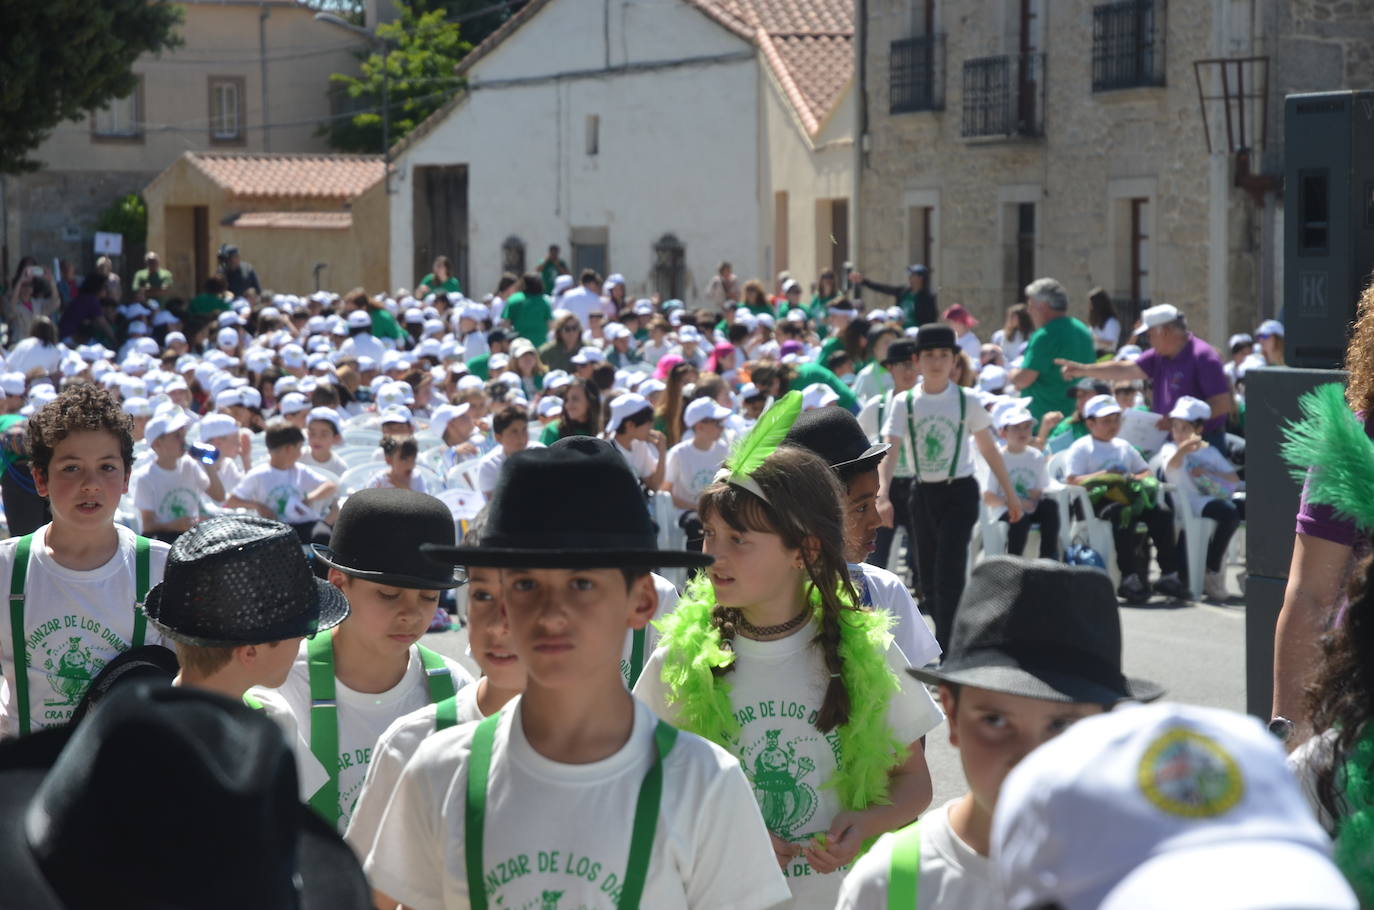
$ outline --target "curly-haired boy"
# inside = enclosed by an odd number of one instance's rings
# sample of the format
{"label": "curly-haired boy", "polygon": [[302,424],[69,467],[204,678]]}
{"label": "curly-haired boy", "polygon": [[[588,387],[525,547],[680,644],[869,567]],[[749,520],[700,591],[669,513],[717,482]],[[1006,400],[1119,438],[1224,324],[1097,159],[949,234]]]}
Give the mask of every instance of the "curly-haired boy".
{"label": "curly-haired boy", "polygon": [[127,491],[133,460],[131,422],[114,397],[96,386],[81,383],[66,390],[30,418],[26,429],[35,489],[50,502],[52,521],[28,536],[0,541],[0,585],[10,579],[9,616],[0,625],[0,664],[7,686],[0,693],[0,736],[14,736],[67,722],[92,679],[109,660],[130,647],[162,641],[157,631],[148,629],[140,606],[149,588],[161,580],[169,545],[144,538],[113,522],[120,499]]}

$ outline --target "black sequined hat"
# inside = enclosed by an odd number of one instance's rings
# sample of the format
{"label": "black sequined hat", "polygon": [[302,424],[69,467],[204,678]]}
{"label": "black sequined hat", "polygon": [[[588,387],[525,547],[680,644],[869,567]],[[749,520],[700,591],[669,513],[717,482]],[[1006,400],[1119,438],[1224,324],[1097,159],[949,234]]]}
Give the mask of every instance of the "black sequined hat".
{"label": "black sequined hat", "polygon": [[341,591],[313,574],[295,532],[287,525],[257,516],[233,514],[207,519],[180,536],[171,547],[162,582],[149,591],[144,608],[151,622],[173,641],[204,647],[228,647],[277,641],[313,634],[340,624],[349,614],[349,605]]}

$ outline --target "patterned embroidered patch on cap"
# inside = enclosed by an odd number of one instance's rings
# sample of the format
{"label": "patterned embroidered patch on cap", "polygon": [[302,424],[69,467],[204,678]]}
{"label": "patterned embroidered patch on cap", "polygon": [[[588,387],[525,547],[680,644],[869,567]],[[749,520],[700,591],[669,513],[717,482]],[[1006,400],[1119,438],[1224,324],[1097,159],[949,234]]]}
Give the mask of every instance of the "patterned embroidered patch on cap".
{"label": "patterned embroidered patch on cap", "polygon": [[1149,746],[1141,760],[1138,772],[1139,785],[1148,800],[1164,812],[1181,817],[1195,819],[1216,817],[1232,809],[1240,800],[1244,791],[1243,776],[1235,759],[1210,738],[1189,730],[1175,729],[1159,737]]}

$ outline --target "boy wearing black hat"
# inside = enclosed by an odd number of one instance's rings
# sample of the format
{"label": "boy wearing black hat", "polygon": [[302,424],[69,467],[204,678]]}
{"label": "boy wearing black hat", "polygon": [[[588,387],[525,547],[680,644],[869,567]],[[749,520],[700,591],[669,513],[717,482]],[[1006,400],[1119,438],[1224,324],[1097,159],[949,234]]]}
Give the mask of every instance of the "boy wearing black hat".
{"label": "boy wearing black hat", "polygon": [[803,412],[792,425],[783,442],[815,453],[831,466],[843,487],[845,556],[861,605],[882,608],[894,616],[893,637],[910,666],[923,666],[939,658],[940,649],[905,585],[893,573],[864,561],[872,550],[881,523],[876,504],[879,482],[879,464],[891,456],[889,443],[871,443],[855,417],[843,408],[833,405]]}
{"label": "boy wearing black hat", "polygon": [[149,592],[145,608],[151,623],[174,643],[180,668],[176,684],[211,690],[238,700],[253,686],[278,687],[285,683],[303,638],[336,626],[348,616],[349,604],[339,589],[314,576],[291,527],[255,516],[232,514],[213,517],[180,536],[170,551],[164,580]]}
{"label": "boy wearing black hat", "polygon": [[[950,381],[960,349],[953,330],[941,322],[920,327],[915,346],[923,384],[895,398],[882,428],[883,438],[894,446],[903,448],[915,474],[910,503],[923,601],[934,620],[936,638],[942,648],[947,648],[955,611],[964,587],[969,543],[981,507],[970,438],[1002,489],[1014,489],[991,431],[991,418],[972,391]],[[893,518],[892,494],[895,460],[881,461],[878,509],[886,522]],[[1013,523],[1021,519],[1020,502],[1008,502],[1008,520]]]}
{"label": "boy wearing black hat", "polygon": [[660,551],[636,481],[620,456],[604,440],[571,436],[547,448],[517,452],[504,465],[481,546],[429,548],[433,554],[463,565],[499,567],[512,642],[529,673],[525,692],[493,718],[438,733],[424,741],[401,775],[365,865],[381,905],[427,908],[578,906],[763,908],[784,902],[789,895],[740,763],[719,747],[664,724],[625,690],[618,664],[626,632],[647,624],[654,607],[650,567],[701,567],[711,560],[696,552]]}
{"label": "boy wearing black hat", "polygon": [[[916,360],[915,341],[901,339],[889,345],[881,363],[892,385],[888,390],[868,398],[858,416],[860,425],[873,443],[882,442],[882,430],[894,399],[915,387],[920,375]],[[896,528],[906,531],[908,568],[911,573],[914,587],[919,588],[915,552],[915,541],[909,506],[909,501],[914,475],[903,446],[896,447],[896,463],[889,497],[893,508],[893,520],[878,528],[872,555],[873,565],[887,567]]]}
{"label": "boy wearing black hat", "polygon": [[[343,506],[328,547],[314,545],[315,557],[329,567],[329,583],[341,591],[350,604],[350,616],[335,629],[322,632],[302,644],[285,683],[271,692],[284,700],[299,732],[297,757],[302,779],[311,779],[322,767],[326,781],[310,798],[311,807],[343,833],[362,785],[374,744],[393,720],[429,703],[442,701],[473,680],[458,664],[418,644],[436,610],[441,591],[458,586],[452,567],[433,562],[420,553],[421,544],[452,544],[455,539],[453,518],[447,507],[432,496],[404,489],[360,489]],[[308,753],[301,750],[299,743],[309,743]]]}
{"label": "boy wearing black hat", "polygon": [[906,828],[883,836],[855,866],[842,887],[837,910],[955,907],[965,910],[1001,910],[1005,905],[988,858],[993,814],[1002,780],[1027,753],[1083,717],[1101,713],[1122,700],[1154,700],[1163,689],[1147,681],[1129,679],[1122,674],[1120,620],[1110,580],[1100,571],[1042,560],[992,557],[976,566],[956,614],[952,642],[939,668],[907,671],[923,682],[938,685],[952,745],[958,748],[969,792]]}

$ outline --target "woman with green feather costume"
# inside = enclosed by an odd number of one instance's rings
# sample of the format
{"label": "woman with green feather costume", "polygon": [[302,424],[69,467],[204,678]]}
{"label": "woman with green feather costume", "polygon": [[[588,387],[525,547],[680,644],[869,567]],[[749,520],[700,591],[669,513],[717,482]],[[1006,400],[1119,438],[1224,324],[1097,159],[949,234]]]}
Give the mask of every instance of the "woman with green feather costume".
{"label": "woman with green feather costume", "polygon": [[773,839],[775,853],[799,908],[834,908],[844,870],[874,838],[913,821],[931,802],[931,783],[920,740],[943,719],[927,691],[903,672],[907,663],[891,640],[889,614],[859,608],[844,556],[841,498],[833,470],[810,451],[780,444],[801,410],[801,395],[794,392],[778,400],[737,448],[700,500],[706,549],[716,560],[710,570],[692,581],[676,611],[662,622],[663,637],[634,690],[660,717],[722,745],[741,761]]}

